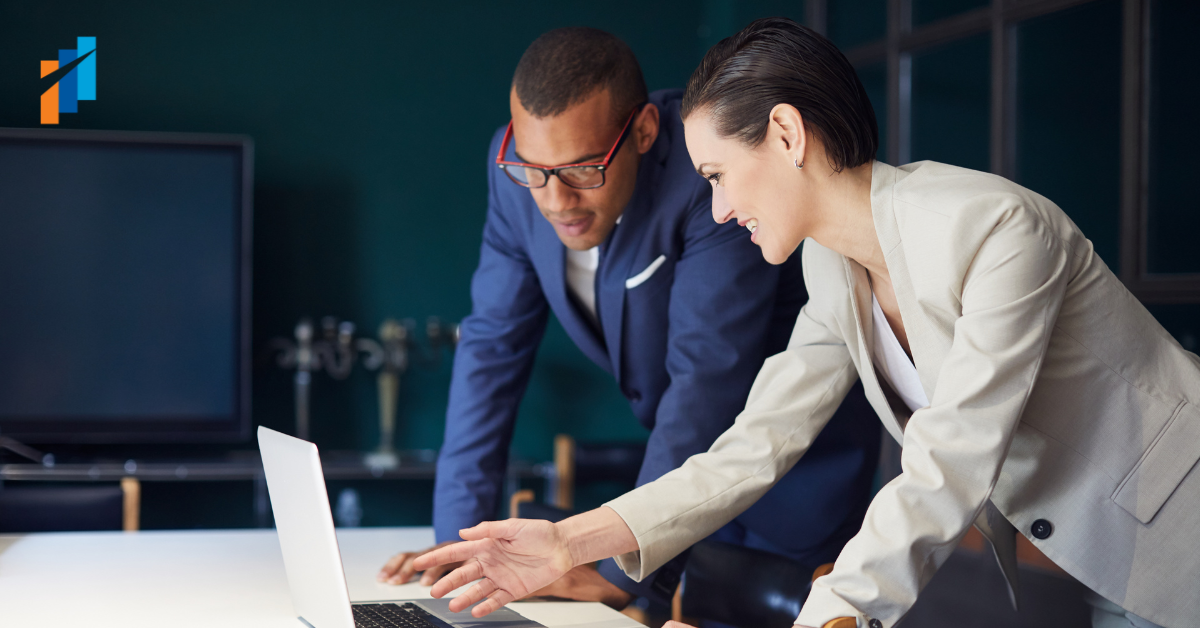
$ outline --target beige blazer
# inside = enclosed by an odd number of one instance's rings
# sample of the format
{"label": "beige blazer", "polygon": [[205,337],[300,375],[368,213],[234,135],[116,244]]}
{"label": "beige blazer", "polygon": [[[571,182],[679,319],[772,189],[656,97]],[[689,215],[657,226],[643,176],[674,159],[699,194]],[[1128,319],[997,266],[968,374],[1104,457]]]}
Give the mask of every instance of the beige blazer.
{"label": "beige blazer", "polygon": [[1200,359],[1180,346],[1110,272],[1074,223],[1051,201],[1000,177],[923,161],[900,168],[875,163],[872,178],[872,212],[920,379],[931,404],[909,415],[903,404],[890,404],[872,363],[871,293],[865,269],[858,264],[810,240],[803,244],[804,271],[810,299],[799,315],[788,349],[766,361],[735,424],[705,453],[692,457],[681,468],[609,503],[635,533],[640,550],[617,558],[630,577],[643,577],[750,506],[800,459],[857,378],[888,431],[903,445],[902,474],[882,488],[868,510],[862,529],[844,548],[832,573],[817,580],[796,623],[817,627],[838,616],[855,616],[862,627],[877,619],[886,627],[900,620],[973,522],[992,538],[1009,578],[1015,578],[1012,525],[1073,577],[1128,610],[1166,627],[1200,626],[1200,470]]}

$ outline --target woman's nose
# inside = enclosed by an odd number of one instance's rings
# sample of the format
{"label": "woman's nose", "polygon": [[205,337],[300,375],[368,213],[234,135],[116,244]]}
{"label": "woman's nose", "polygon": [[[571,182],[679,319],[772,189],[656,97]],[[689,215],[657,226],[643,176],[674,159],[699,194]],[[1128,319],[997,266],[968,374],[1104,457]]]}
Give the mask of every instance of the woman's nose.
{"label": "woman's nose", "polygon": [[712,184],[713,189],[712,200],[712,211],[715,222],[719,224],[723,224],[733,218],[733,210],[729,205],[725,196],[725,189],[715,184]]}

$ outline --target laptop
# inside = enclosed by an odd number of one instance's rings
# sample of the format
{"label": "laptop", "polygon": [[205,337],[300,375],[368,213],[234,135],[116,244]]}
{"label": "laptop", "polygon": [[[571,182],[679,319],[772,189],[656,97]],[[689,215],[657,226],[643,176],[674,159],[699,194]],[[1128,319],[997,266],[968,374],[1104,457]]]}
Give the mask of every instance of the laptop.
{"label": "laptop", "polygon": [[266,478],[294,608],[301,622],[310,628],[544,628],[542,624],[532,621],[506,607],[481,618],[473,618],[468,610],[458,613],[449,612],[449,599],[351,603],[317,448],[314,444],[259,426],[258,438]]}

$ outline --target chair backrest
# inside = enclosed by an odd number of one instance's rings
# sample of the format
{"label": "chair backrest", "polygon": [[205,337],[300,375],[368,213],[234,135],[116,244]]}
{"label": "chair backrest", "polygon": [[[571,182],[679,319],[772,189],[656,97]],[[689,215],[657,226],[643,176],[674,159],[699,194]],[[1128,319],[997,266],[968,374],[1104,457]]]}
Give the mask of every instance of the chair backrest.
{"label": "chair backrest", "polygon": [[14,486],[10,483],[0,491],[0,532],[7,533],[122,530],[124,526],[125,492],[117,485],[77,487]]}
{"label": "chair backrest", "polygon": [[692,547],[685,569],[681,594],[681,612],[684,617],[708,620],[745,628],[791,628],[810,590],[813,570],[787,558],[767,552],[713,541],[703,541]]}
{"label": "chair backrest", "polygon": [[645,456],[646,443],[577,443],[575,457],[575,482],[580,483],[599,481],[612,481],[635,485]]}
{"label": "chair backrest", "polygon": [[523,519],[545,520],[553,522],[557,522],[572,516],[573,512],[564,510],[548,505],[532,501],[514,502],[511,517]]}
{"label": "chair backrest", "polygon": [[552,497],[553,504],[561,510],[574,510],[574,489],[576,484],[589,482],[610,481],[628,484],[631,490],[636,483],[646,451],[646,444],[638,442],[624,443],[577,443],[570,435],[560,434],[555,438],[555,487]]}

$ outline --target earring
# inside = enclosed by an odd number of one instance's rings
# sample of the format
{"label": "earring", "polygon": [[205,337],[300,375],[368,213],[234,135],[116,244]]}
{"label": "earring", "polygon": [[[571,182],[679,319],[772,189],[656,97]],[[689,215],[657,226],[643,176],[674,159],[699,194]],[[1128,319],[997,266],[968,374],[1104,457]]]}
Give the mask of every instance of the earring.
{"label": "earring", "polygon": [[804,167],[804,163],[794,159],[794,163],[797,169],[801,169]]}

